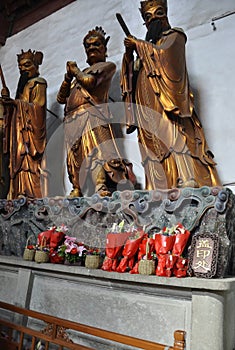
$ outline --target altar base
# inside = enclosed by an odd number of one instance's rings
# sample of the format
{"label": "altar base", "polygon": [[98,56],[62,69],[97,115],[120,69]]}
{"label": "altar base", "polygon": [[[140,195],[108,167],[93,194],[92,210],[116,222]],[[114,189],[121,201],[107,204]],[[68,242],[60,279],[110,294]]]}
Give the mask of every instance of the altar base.
{"label": "altar base", "polygon": [[[212,279],[190,278],[178,279],[174,277],[169,278],[165,277],[123,274],[98,270],[54,264],[40,264],[24,261],[20,258],[0,256],[0,277],[1,281],[0,300],[51,315],[100,328],[165,344],[172,344],[172,335],[176,329],[186,330],[186,350],[232,350],[235,345],[235,278]],[[113,343],[96,343],[96,340],[89,336],[83,339],[84,345],[91,346],[98,350],[128,349],[118,347]],[[35,325],[41,330],[45,325]]]}

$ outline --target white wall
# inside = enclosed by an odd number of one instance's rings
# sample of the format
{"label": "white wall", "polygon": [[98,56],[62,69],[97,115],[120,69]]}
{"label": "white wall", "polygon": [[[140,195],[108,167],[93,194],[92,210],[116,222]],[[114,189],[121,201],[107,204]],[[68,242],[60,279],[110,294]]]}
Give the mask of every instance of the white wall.
{"label": "white wall", "polygon": [[[215,22],[217,30],[213,31],[211,24],[212,17],[218,16],[227,12],[235,10],[234,0],[182,0],[168,0],[168,12],[171,25],[183,28],[188,36],[187,49],[187,62],[191,85],[195,94],[197,109],[205,131],[208,143],[215,156],[218,166],[218,171],[223,183],[235,182],[235,163],[233,162],[234,146],[233,132],[235,124],[233,118],[235,107],[235,79],[234,66],[235,48],[233,44],[235,33],[234,19],[235,15],[228,16]],[[78,0],[8,39],[5,45],[0,50],[0,61],[4,70],[6,81],[13,97],[14,96],[19,76],[17,65],[16,56],[22,49],[26,50],[31,49],[41,50],[44,54],[44,61],[40,69],[41,75],[48,81],[48,108],[58,115],[61,122],[63,115],[63,109],[56,101],[56,95],[62,80],[67,60],[76,60],[81,69],[86,65],[82,41],[85,34],[97,25],[102,25],[107,34],[111,36],[108,48],[109,59],[117,64],[117,71],[110,94],[116,100],[120,101],[119,74],[121,59],[124,49],[123,43],[124,35],[115,17],[115,12],[121,12],[130,30],[136,37],[145,38],[145,28],[139,10],[139,0],[98,0]],[[59,125],[59,121],[48,114],[49,135]],[[141,182],[144,176],[139,172],[138,176]],[[53,155],[59,165],[58,155]],[[63,135],[59,132],[59,141]],[[58,194],[62,194],[62,187]]]}

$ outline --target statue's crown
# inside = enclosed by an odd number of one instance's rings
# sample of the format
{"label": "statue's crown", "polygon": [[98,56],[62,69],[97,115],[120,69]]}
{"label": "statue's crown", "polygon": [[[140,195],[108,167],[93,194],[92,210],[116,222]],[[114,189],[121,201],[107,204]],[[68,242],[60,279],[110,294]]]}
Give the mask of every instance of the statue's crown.
{"label": "statue's crown", "polygon": [[42,63],[43,57],[43,53],[39,51],[32,51],[30,48],[29,50],[24,52],[22,49],[20,54],[17,54],[17,57],[18,63],[23,59],[29,59],[37,66],[41,65]]}
{"label": "statue's crown", "polygon": [[141,6],[140,11],[141,12],[143,19],[144,17],[145,12],[149,10],[149,9],[158,5],[163,5],[161,6],[165,7],[165,8],[167,12],[167,0],[145,0],[147,1],[142,1],[141,0],[140,5]]}
{"label": "statue's crown", "polygon": [[106,33],[101,26],[96,26],[95,28],[89,31],[86,35],[83,40],[84,45],[85,43],[85,42],[89,37],[94,36],[99,36],[102,40],[105,46],[107,46],[107,44],[110,38],[110,36],[106,37],[108,38],[105,37]]}

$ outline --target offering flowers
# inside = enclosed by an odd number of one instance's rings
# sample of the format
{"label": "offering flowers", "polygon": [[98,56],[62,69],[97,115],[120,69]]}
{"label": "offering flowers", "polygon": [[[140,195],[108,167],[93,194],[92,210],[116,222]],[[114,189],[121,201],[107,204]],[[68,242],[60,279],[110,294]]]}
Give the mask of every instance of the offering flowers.
{"label": "offering flowers", "polygon": [[123,248],[125,243],[127,239],[130,235],[130,231],[125,231],[125,227],[124,222],[123,220],[119,225],[113,223],[113,227],[107,235],[106,239],[105,258],[101,268],[106,271],[116,271],[118,265],[118,261],[119,259],[122,255]]}
{"label": "offering flowers", "polygon": [[[139,268],[140,265],[154,265],[155,261],[154,254],[154,239],[150,237],[149,238],[147,233],[144,233],[143,236],[142,240],[139,245],[138,252],[137,261],[134,267],[130,272],[130,273],[135,274],[140,273]],[[149,261],[154,261],[154,263],[149,263]],[[144,263],[142,262],[145,261]]]}
{"label": "offering flowers", "polygon": [[86,250],[85,244],[81,242],[77,242],[77,241],[76,237],[65,236],[65,240],[63,245],[58,248],[58,255],[64,257],[66,264],[66,262],[70,264],[77,264],[82,265],[84,262]]}
{"label": "offering flowers", "polygon": [[59,264],[63,264],[64,263],[64,259],[65,259],[63,255],[59,255],[59,251],[58,249],[50,248],[49,259],[51,263]]}
{"label": "offering flowers", "polygon": [[86,250],[86,255],[96,255],[100,256],[104,253],[103,252],[100,248],[92,247],[88,247],[87,245]]}
{"label": "offering flowers", "polygon": [[172,252],[175,255],[180,256],[183,252],[190,236],[190,231],[186,230],[183,225],[178,223],[174,228],[175,236],[175,240]]}
{"label": "offering flowers", "polygon": [[174,226],[171,228],[164,227],[160,232],[154,234],[155,240],[155,247],[156,253],[157,255],[162,254],[166,254],[173,249],[174,244],[175,240],[174,230],[175,230]]}
{"label": "offering flowers", "polygon": [[187,243],[190,236],[190,231],[186,230],[182,224],[177,224],[175,228],[175,241],[172,253],[174,255],[177,257],[175,265],[173,270],[173,274],[177,277],[184,277],[187,275],[188,263],[188,259],[185,259],[182,255],[186,246]]}
{"label": "offering flowers", "polygon": [[170,277],[173,273],[177,277],[181,277],[186,276],[187,266],[187,260],[182,257],[183,252],[186,246],[188,240],[190,236],[190,232],[184,228],[182,224],[178,223],[178,224],[169,228],[164,227],[160,232],[155,233],[154,237],[155,241],[155,250],[157,255],[158,261],[156,271],[156,275],[161,276],[166,276]]}
{"label": "offering flowers", "polygon": [[144,236],[144,231],[141,229],[136,229],[132,235],[130,235],[126,242],[122,253],[123,257],[119,265],[116,270],[118,272],[124,272],[132,270],[134,266],[136,253],[138,252],[139,246]]}
{"label": "offering flowers", "polygon": [[188,259],[186,259],[182,257],[178,256],[176,261],[173,272],[176,277],[185,277],[187,275],[188,263]]}
{"label": "offering flowers", "polygon": [[40,233],[39,232],[38,239],[38,245],[40,245],[42,240],[42,239],[46,239],[46,244],[51,248],[56,248],[63,242],[65,235],[65,234],[68,230],[68,228],[63,224],[59,226],[55,226],[55,225],[51,227],[47,230]]}

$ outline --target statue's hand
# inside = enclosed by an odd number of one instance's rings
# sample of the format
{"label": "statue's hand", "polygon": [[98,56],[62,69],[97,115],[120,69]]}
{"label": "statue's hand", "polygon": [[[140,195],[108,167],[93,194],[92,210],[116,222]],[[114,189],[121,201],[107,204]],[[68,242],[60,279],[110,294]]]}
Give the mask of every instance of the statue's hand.
{"label": "statue's hand", "polygon": [[133,51],[136,50],[136,43],[137,39],[136,38],[132,36],[129,36],[124,39],[124,43],[126,50],[126,54],[125,52],[127,62],[131,62],[133,59]]}
{"label": "statue's hand", "polygon": [[7,87],[3,87],[5,88],[2,88],[1,93],[2,98],[9,98],[10,97],[10,93],[8,88]]}
{"label": "statue's hand", "polygon": [[78,69],[77,65],[75,61],[68,61],[66,67],[67,69],[67,73],[68,77],[72,78],[75,77],[78,70]]}
{"label": "statue's hand", "polygon": [[133,52],[136,48],[136,44],[137,40],[136,38],[132,36],[129,36],[124,39],[124,44],[125,46],[127,51],[131,51]]}
{"label": "statue's hand", "polygon": [[14,99],[7,97],[2,97],[2,99],[1,100],[4,105],[9,105],[16,106],[16,101]]}

